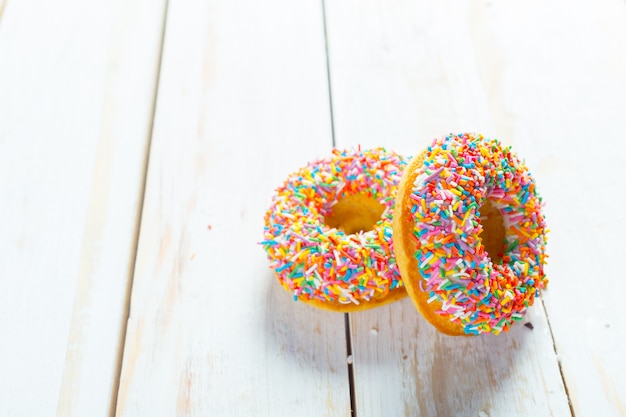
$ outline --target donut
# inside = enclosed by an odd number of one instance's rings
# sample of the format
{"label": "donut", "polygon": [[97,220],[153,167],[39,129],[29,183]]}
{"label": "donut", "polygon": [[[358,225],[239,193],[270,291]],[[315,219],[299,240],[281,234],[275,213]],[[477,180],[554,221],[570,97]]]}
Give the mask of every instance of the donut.
{"label": "donut", "polygon": [[421,314],[440,331],[449,335],[477,335],[485,333],[497,334],[508,331],[514,322],[522,320],[526,311],[548,282],[544,274],[546,235],[547,231],[542,209],[542,201],[529,170],[508,147],[503,147],[498,140],[486,138],[479,134],[461,133],[435,139],[427,149],[412,159],[405,170],[398,189],[393,224],[393,238],[395,255],[407,292]]}
{"label": "donut", "polygon": [[261,243],[267,254],[271,267],[281,285],[292,294],[294,299],[327,310],[342,312],[353,312],[382,305],[407,296],[393,255],[392,224],[395,196],[402,172],[407,163],[407,158],[381,148],[360,151],[360,148],[349,150],[333,149],[331,156],[311,162],[290,175],[278,189],[265,216],[264,239]]}

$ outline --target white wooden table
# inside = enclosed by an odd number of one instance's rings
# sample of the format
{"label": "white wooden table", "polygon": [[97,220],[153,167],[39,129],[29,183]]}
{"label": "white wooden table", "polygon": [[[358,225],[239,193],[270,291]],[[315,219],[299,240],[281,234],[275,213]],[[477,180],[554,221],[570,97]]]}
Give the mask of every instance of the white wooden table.
{"label": "white wooden table", "polygon": [[[227,0],[58,0],[0,0],[0,416],[351,416],[434,416],[626,416],[626,327],[624,323],[626,236],[626,3],[622,0]],[[550,284],[523,322],[506,335],[456,339],[439,334],[417,314],[410,300],[345,317],[294,302],[273,277],[261,247],[263,216],[275,187],[293,170],[333,148],[384,146],[407,155],[418,153],[434,136],[461,131],[478,131],[512,145],[535,173],[550,228],[548,273]]]}

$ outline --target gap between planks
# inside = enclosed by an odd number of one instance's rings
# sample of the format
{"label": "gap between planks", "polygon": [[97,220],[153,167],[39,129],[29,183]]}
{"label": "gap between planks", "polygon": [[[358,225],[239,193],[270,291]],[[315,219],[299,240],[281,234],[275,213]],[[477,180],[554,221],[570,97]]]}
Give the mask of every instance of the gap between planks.
{"label": "gap between planks", "polygon": [[[115,417],[117,409],[117,404],[119,396],[119,391],[121,383],[122,367],[128,329],[128,322],[131,306],[132,290],[137,260],[138,246],[142,220],[143,208],[145,200],[147,177],[149,166],[150,154],[154,125],[159,86],[161,74],[163,50],[166,32],[166,25],[168,13],[169,0],[165,0],[164,11],[161,26],[161,34],[154,89],[150,119],[150,125],[146,148],[146,158],[144,159],[143,176],[140,189],[141,199],[137,209],[136,217],[137,221],[133,233],[133,245],[132,262],[129,267],[128,275],[129,277],[126,290],[123,317],[123,321],[120,334],[120,339],[116,363],[116,369],[115,382],[113,388],[109,411],[109,417]],[[1,17],[3,4],[0,2],[0,19]]]}
{"label": "gap between planks", "polygon": [[327,25],[327,16],[326,11],[325,0],[321,0],[322,14],[323,25],[324,41],[325,52],[326,62],[326,70],[328,90],[329,107],[330,117],[331,130],[332,146],[335,147],[336,145],[335,133],[334,124],[334,118],[332,88],[331,78],[330,71],[330,60],[329,47]]}
{"label": "gap between planks", "polygon": [[350,321],[350,317],[349,313],[344,313],[345,321],[346,346],[347,364],[348,370],[349,392],[350,397],[351,417],[356,417],[356,398],[355,394],[354,373],[354,359],[352,351],[352,341]]}
{"label": "gap between planks", "polygon": [[544,301],[541,296],[541,306],[544,312],[550,335],[553,344],[553,348],[557,363],[562,382],[568,402],[570,413],[572,417],[575,417],[575,414],[572,400],[564,374],[562,364],[559,355],[553,331],[552,327]]}
{"label": "gap between planks", "polygon": [[[350,402],[350,413],[351,417],[357,417],[354,375],[354,360],[352,350],[352,339],[349,313],[344,313],[345,328],[347,365]],[[326,64],[326,71],[328,90],[329,110],[331,129],[332,146],[335,147],[336,143],[334,123],[333,101],[331,75],[330,70],[330,60],[328,36],[327,22],[327,18],[325,0],[321,0],[323,27]]]}

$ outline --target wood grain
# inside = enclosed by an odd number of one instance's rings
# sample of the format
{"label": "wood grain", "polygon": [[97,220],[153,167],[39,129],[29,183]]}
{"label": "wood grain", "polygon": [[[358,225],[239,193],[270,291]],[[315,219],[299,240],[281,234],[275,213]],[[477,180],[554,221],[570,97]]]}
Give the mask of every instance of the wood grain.
{"label": "wood grain", "polygon": [[0,3],[0,23],[1,23],[4,12],[4,10],[6,6],[6,0],[1,0]]}
{"label": "wood grain", "polygon": [[329,153],[332,141],[320,3],[316,1],[292,2],[285,0],[233,2],[170,0],[165,43],[147,185],[117,412],[118,416],[234,416],[249,415],[348,416],[350,409],[344,315],[322,311],[293,301],[273,276],[259,241],[263,239],[263,217],[273,191],[287,175],[314,157]]}
{"label": "wood grain", "polygon": [[0,28],[0,193],[3,197],[0,206],[0,317],[0,415],[30,416],[71,415],[108,416],[113,395],[116,389],[129,280],[133,262],[159,52],[163,7],[161,2],[91,2],[89,8],[76,1],[62,1],[47,5],[37,2],[24,1],[7,4]]}

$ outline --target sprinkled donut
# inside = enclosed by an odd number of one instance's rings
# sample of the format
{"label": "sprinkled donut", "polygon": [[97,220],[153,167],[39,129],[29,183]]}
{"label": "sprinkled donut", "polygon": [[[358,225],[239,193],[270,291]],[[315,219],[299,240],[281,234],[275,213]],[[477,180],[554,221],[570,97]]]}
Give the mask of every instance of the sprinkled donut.
{"label": "sprinkled donut", "polygon": [[451,335],[474,335],[507,331],[514,322],[522,319],[527,309],[548,282],[544,274],[546,231],[545,219],[541,212],[542,202],[528,169],[511,151],[510,147],[503,147],[498,140],[485,138],[481,135],[465,133],[435,139],[425,152],[412,159],[405,171],[397,194],[396,209],[393,220],[395,255],[408,293],[423,316],[442,332]]}
{"label": "sprinkled donut", "polygon": [[405,158],[381,148],[369,150],[333,150],[331,156],[308,164],[289,176],[278,189],[265,216],[264,239],[261,243],[267,252],[271,267],[282,286],[293,295],[294,299],[325,309],[344,312],[363,310],[397,300],[406,295],[392,249],[392,221],[395,196],[402,172],[407,162]]}

